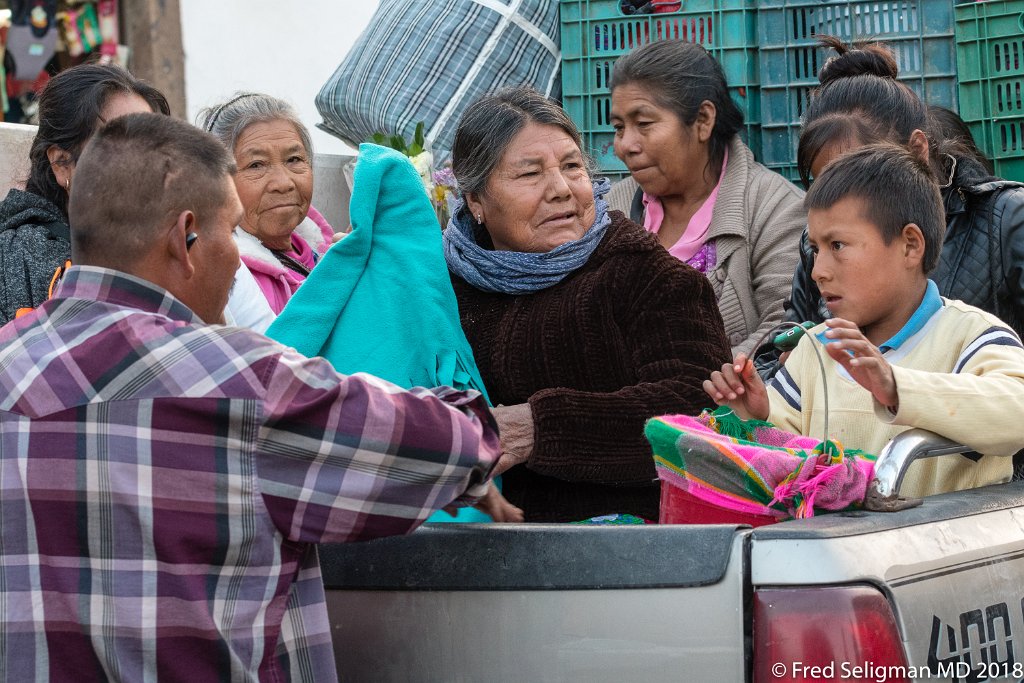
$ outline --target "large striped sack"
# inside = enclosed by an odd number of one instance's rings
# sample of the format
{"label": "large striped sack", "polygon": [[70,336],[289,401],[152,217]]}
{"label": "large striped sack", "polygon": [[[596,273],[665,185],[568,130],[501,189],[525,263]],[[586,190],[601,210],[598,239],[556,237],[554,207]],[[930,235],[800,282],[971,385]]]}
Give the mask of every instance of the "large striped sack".
{"label": "large striped sack", "polygon": [[319,93],[315,102],[324,121],[318,126],[353,146],[368,140],[376,132],[412,139],[418,121],[426,124],[426,137],[436,153],[450,152],[460,113],[478,97],[503,86],[529,84],[546,95],[558,97],[560,55],[558,0],[381,0],[378,10],[344,60]]}

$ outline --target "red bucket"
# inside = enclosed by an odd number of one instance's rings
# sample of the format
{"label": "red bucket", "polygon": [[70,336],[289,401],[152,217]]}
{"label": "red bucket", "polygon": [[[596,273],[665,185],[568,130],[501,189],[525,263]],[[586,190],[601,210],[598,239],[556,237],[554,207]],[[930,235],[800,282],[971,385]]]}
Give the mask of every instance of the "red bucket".
{"label": "red bucket", "polygon": [[662,480],[661,491],[659,524],[744,524],[756,527],[775,523],[779,520],[772,516],[738,512],[714,505],[693,496],[684,490],[667,481]]}

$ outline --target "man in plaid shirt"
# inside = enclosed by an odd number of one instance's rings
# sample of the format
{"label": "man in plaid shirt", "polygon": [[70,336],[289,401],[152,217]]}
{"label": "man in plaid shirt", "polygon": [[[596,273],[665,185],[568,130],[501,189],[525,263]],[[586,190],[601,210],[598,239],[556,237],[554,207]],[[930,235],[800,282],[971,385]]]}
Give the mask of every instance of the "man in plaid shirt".
{"label": "man in plaid shirt", "polygon": [[499,451],[494,423],[480,395],[447,389],[405,391],[368,375],[339,376],[324,359],[307,359],[249,330],[203,324],[220,322],[239,257],[231,233],[242,212],[231,179],[233,160],[213,137],[170,117],[142,114],[116,119],[96,134],[77,164],[70,206],[74,263],[51,301],[0,330],[0,681],[295,680],[327,681],[336,679],[323,589],[314,543],[353,541],[409,532],[435,510],[454,501],[464,505],[483,493]]}

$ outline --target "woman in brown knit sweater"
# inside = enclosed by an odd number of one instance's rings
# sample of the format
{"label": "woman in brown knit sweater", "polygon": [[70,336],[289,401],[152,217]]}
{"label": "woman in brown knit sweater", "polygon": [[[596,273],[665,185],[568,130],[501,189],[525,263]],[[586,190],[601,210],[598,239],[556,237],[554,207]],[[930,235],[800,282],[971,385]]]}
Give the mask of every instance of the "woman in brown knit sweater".
{"label": "woman in brown knit sweater", "polygon": [[502,435],[505,496],[525,511],[527,521],[573,521],[604,514],[626,513],[657,520],[659,496],[652,456],[642,432],[646,419],[665,413],[696,413],[709,403],[700,386],[704,378],[731,358],[712,287],[700,273],[671,256],[649,235],[619,212],[609,212],[603,198],[608,182],[592,183],[574,124],[558,106],[529,88],[512,88],[476,101],[463,115],[455,139],[452,164],[465,201],[444,232],[445,252],[459,304],[462,324],[493,403]]}

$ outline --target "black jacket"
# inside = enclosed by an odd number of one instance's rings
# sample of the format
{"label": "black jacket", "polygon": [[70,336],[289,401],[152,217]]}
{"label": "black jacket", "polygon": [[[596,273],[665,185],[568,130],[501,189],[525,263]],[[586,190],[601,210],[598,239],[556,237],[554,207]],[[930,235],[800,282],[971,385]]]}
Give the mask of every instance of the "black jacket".
{"label": "black jacket", "polygon": [[[942,296],[963,301],[997,316],[1024,337],[1024,184],[991,177],[979,163],[969,158],[958,158],[951,186],[942,190],[947,219],[947,227],[938,267],[931,277],[936,283]],[[805,228],[800,244],[801,259],[794,277],[791,299],[786,305],[784,320],[821,322],[829,316],[816,284],[811,280],[813,257]],[[774,375],[778,353],[766,345],[759,350],[756,365],[764,378]]]}
{"label": "black jacket", "polygon": [[70,256],[70,232],[66,219],[58,207],[48,200],[33,193],[12,189],[0,204],[0,325],[11,320],[19,308],[37,306],[47,299],[49,286],[55,272]]}

